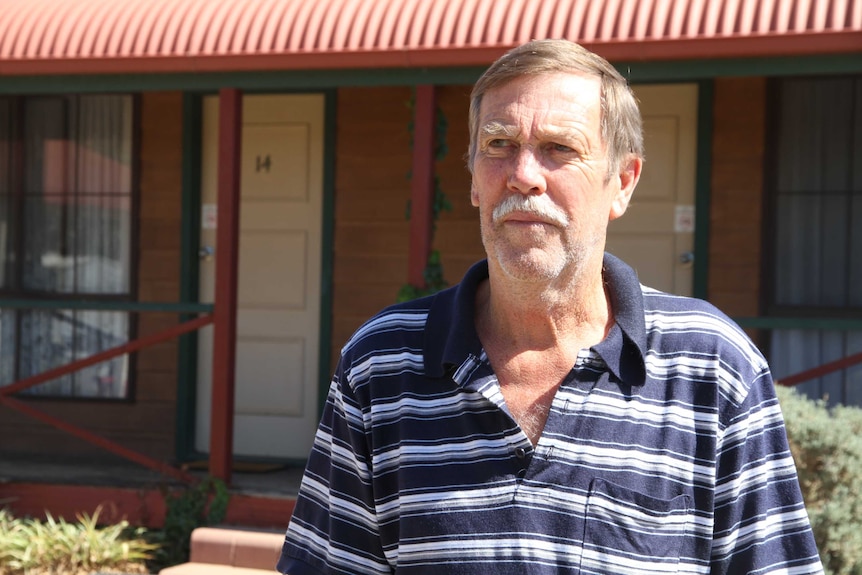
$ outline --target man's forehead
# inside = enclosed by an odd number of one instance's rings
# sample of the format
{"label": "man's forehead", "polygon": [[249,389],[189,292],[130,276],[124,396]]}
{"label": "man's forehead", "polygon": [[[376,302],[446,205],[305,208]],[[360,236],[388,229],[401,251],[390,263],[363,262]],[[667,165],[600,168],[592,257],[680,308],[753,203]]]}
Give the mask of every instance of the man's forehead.
{"label": "man's forehead", "polygon": [[598,77],[583,73],[560,72],[522,76],[493,87],[487,91],[481,102],[478,117],[480,130],[485,130],[487,126],[496,131],[502,127],[515,127],[526,117],[540,118],[548,131],[558,122],[567,123],[574,120],[580,123],[592,116],[599,118],[601,114],[601,83]]}
{"label": "man's forehead", "polygon": [[600,91],[601,85],[601,77],[595,74],[578,71],[547,71],[549,72],[528,73],[505,79],[487,89],[485,93],[485,97],[491,94],[503,92],[514,86],[521,85],[536,85],[548,90],[552,86],[561,84],[568,85],[579,85],[584,91]]}
{"label": "man's forehead", "polygon": [[582,106],[600,105],[601,95],[601,81],[599,77],[585,73],[565,72],[555,72],[553,73],[532,74],[516,77],[489,88],[483,96],[480,105],[480,113],[490,107],[517,103],[529,97],[535,105],[552,104],[577,103]]}

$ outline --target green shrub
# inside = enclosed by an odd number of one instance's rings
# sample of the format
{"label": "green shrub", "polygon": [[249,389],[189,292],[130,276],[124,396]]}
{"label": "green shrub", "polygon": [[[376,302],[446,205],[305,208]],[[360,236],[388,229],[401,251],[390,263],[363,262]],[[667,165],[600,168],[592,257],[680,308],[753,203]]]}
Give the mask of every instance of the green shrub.
{"label": "green shrub", "polygon": [[81,515],[76,523],[69,523],[61,518],[55,520],[50,514],[45,521],[28,518],[22,519],[16,518],[5,509],[0,509],[0,575],[73,575],[97,572],[120,571],[127,573],[148,573],[145,563],[156,548],[144,539],[144,530],[131,528],[126,521],[103,527],[97,526],[99,510],[91,516]]}
{"label": "green shrub", "polygon": [[155,572],[167,567],[183,563],[189,561],[191,533],[197,527],[214,525],[223,521],[226,515],[229,498],[229,493],[224,481],[211,477],[207,477],[198,483],[178,490],[164,490],[166,513],[163,529],[151,532],[151,539],[158,547],[153,560],[149,562],[150,568]]}
{"label": "green shrub", "polygon": [[791,389],[778,386],[778,395],[786,422],[787,432],[811,523],[826,572],[832,575],[862,575],[862,409],[843,406],[828,408],[823,401],[813,401]]}

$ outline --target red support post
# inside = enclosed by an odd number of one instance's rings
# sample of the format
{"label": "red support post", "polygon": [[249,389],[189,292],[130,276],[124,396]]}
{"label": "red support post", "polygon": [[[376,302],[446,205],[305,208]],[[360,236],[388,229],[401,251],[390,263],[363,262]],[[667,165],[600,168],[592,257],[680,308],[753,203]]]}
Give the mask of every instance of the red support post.
{"label": "red support post", "polygon": [[408,282],[415,287],[421,288],[425,287],[424,273],[431,250],[433,222],[435,143],[436,97],[435,87],[431,85],[416,86],[414,114],[413,152],[412,167],[410,235],[408,262]]}
{"label": "red support post", "polygon": [[212,391],[209,470],[211,475],[229,484],[232,470],[235,382],[239,237],[241,142],[242,126],[242,93],[239,89],[225,88],[219,91],[218,195],[216,250]]}

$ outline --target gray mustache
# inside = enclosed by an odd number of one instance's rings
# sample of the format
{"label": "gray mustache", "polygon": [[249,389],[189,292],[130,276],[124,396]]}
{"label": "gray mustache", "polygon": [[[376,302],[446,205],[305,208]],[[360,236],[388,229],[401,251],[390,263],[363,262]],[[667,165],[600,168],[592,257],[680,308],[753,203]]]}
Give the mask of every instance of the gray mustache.
{"label": "gray mustache", "polygon": [[492,217],[494,224],[499,223],[502,218],[512,213],[522,213],[534,215],[541,219],[560,226],[565,226],[569,223],[567,215],[550,201],[546,195],[531,195],[527,196],[520,194],[512,194],[501,203],[495,207],[492,213]]}

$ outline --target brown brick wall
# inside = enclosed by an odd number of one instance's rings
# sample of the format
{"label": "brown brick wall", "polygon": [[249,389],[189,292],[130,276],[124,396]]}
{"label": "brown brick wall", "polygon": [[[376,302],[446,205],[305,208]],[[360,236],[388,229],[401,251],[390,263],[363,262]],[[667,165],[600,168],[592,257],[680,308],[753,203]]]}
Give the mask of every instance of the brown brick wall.
{"label": "brown brick wall", "polygon": [[[412,96],[409,88],[375,88],[340,88],[337,99],[334,266],[332,355],[335,360],[345,341],[359,325],[381,309],[396,302],[399,289],[406,283],[409,242],[409,223],[405,214],[410,193],[409,175],[412,162],[409,127],[413,115],[407,104]],[[483,256],[476,211],[469,203],[469,178],[464,159],[467,147],[467,110],[469,87],[449,86],[438,88],[438,104],[448,122],[447,139],[448,155],[436,165],[442,188],[452,204],[454,210],[441,214],[433,244],[441,251],[446,281],[451,285],[458,282],[469,265]]]}
{"label": "brown brick wall", "polygon": [[470,204],[470,192],[471,178],[466,166],[466,156],[469,142],[468,123],[468,113],[470,86],[446,86],[438,89],[438,104],[448,122],[447,139],[448,153],[444,159],[438,163],[437,169],[442,188],[453,207],[452,211],[442,213],[437,228],[434,245],[441,253],[446,280],[451,285],[457,283],[472,264],[486,256],[481,240],[478,210]]}
{"label": "brown brick wall", "polygon": [[[180,271],[182,196],[182,94],[178,92],[143,93],[142,102],[141,163],[140,170],[140,259],[138,267],[139,299],[143,301],[178,301],[180,296]],[[137,360],[137,405],[149,411],[150,451],[157,457],[170,458],[174,455],[178,360],[177,339],[140,351]],[[178,322],[178,315],[151,312],[139,314],[138,334],[142,336],[170,328]]]}
{"label": "brown brick wall", "polygon": [[385,306],[394,303],[399,289],[407,276],[408,224],[405,216],[409,190],[408,176],[411,164],[410,139],[408,129],[411,113],[407,106],[411,96],[409,88],[346,88],[338,90],[337,101],[335,166],[333,263],[332,356],[337,357],[341,347],[349,336],[362,322]]}
{"label": "brown brick wall", "polygon": [[720,78],[715,81],[713,126],[708,299],[731,316],[758,316],[761,281],[764,149],[766,81],[762,78]]}

